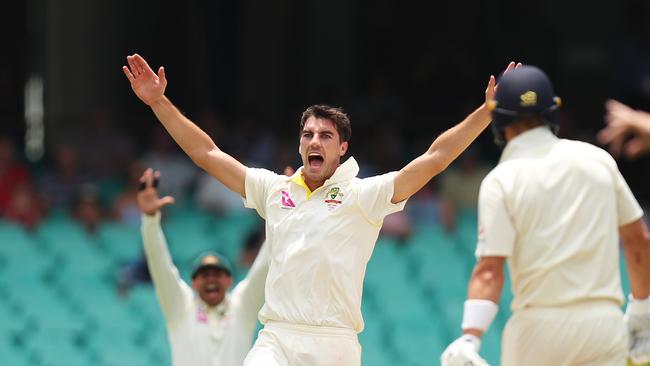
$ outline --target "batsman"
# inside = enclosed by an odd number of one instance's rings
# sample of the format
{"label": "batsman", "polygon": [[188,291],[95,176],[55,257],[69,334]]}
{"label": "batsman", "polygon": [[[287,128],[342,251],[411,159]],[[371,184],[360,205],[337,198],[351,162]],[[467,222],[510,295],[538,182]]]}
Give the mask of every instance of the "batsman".
{"label": "batsman", "polygon": [[[638,364],[650,361],[650,240],[641,208],[608,152],[589,144],[556,137],[560,99],[556,97],[550,81],[544,72],[534,66],[523,66],[501,76],[494,100],[488,102],[493,118],[492,127],[496,142],[504,148],[499,163],[482,182],[479,195],[477,261],[469,283],[462,324],[462,336],[449,345],[440,358],[443,366],[488,365],[479,355],[481,340],[498,311],[498,303],[504,283],[504,264],[508,264],[514,297],[511,306],[513,314],[507,323],[502,336],[501,366],[553,366],[574,365],[625,366],[628,358]],[[619,239],[622,239],[631,288],[625,313],[620,310],[624,301],[619,268]]]}

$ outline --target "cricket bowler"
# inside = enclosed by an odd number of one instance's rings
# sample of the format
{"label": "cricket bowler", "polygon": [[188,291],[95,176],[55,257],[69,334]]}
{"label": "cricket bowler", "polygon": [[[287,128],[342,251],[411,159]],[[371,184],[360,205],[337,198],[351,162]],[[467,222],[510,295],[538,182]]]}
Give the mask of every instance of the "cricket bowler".
{"label": "cricket bowler", "polygon": [[[361,311],[362,288],[365,271],[385,216],[403,209],[407,199],[448,166],[491,122],[490,112],[485,102],[457,125],[440,135],[423,154],[398,171],[363,179],[358,178],[359,166],[351,156],[344,161],[351,135],[350,120],[343,110],[325,105],[314,105],[305,110],[300,120],[298,149],[303,165],[290,178],[267,170],[248,168],[217,147],[213,140],[179,111],[164,95],[167,80],[162,66],[156,74],[140,55],[127,56],[128,65],[123,70],[137,96],[150,107],[169,133],[195,163],[244,199],[246,207],[255,209],[266,222],[266,235],[270,261],[265,290],[265,302],[258,316],[264,326],[243,365],[250,366],[359,366],[361,361],[361,349],[357,336],[364,326]],[[486,100],[493,99],[495,79],[492,75],[489,80],[485,96]],[[507,70],[516,68],[514,61]]]}

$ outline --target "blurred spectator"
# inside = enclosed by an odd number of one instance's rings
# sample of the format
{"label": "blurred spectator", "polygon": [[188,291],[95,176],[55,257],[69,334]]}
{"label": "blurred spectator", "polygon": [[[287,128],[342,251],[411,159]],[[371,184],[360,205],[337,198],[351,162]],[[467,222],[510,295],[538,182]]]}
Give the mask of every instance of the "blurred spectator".
{"label": "blurred spectator", "polygon": [[[235,130],[231,132],[224,129],[219,114],[212,110],[204,110],[198,116],[197,123],[208,135],[215,136],[215,140],[227,147],[230,155],[239,161],[246,161],[247,165],[260,167],[269,166],[273,163],[273,159],[278,156],[276,152],[277,144],[275,137],[268,133],[260,133],[256,128],[255,118],[253,113],[249,111],[245,113],[240,117]],[[219,215],[226,215],[232,212],[246,211],[240,196],[227,188],[206,172],[201,171],[196,180],[196,189],[194,197],[195,203],[200,207]],[[294,156],[298,153],[294,151]],[[283,160],[285,165],[287,160]]]}
{"label": "blurred spectator", "polygon": [[138,258],[125,264],[119,269],[117,281],[117,291],[119,296],[122,297],[127,296],[130,288],[137,284],[143,283],[146,284],[151,284],[151,278],[144,253],[142,253]]}
{"label": "blurred spectator", "polygon": [[404,162],[402,158],[403,153],[406,149],[404,145],[402,136],[397,125],[387,124],[377,124],[372,133],[361,141],[361,149],[354,153],[355,158],[358,157],[359,161],[362,161],[365,166],[360,168],[360,176],[364,177],[376,175],[386,171],[391,171],[402,166]]}
{"label": "blurred spectator", "polygon": [[300,156],[298,152],[295,148],[295,140],[285,141],[279,144],[278,149],[274,156],[274,161],[272,165],[274,171],[279,172],[283,172],[284,175],[291,176],[295,173],[295,170],[299,168],[302,164]]}
{"label": "blurred spectator", "polygon": [[27,167],[16,159],[15,148],[14,144],[8,137],[0,136],[0,215],[8,208],[12,200],[12,195],[17,187],[22,185],[29,184],[30,180],[30,175]]}
{"label": "blurred spectator", "polygon": [[162,127],[156,127],[153,133],[152,149],[143,159],[144,164],[160,172],[166,178],[161,182],[160,190],[161,194],[174,196],[178,201],[182,201],[186,197],[200,170],[190,161],[188,157],[181,153],[179,149],[168,133],[166,133]]}
{"label": "blurred spectator", "polygon": [[478,157],[478,153],[475,148],[469,147],[454,164],[456,168],[445,171],[441,177],[441,194],[443,201],[441,207],[441,219],[446,231],[450,232],[455,231],[457,215],[465,211],[474,211],[477,206],[479,189],[482,181],[489,171],[489,169],[481,163]]}
{"label": "blurred spectator", "polygon": [[145,170],[145,167],[140,160],[132,160],[129,165],[127,175],[128,175],[126,184],[123,190],[116,197],[112,206],[112,217],[116,220],[126,225],[133,226],[139,226],[141,215],[140,210],[137,204],[137,197],[140,174]]}
{"label": "blurred spectator", "polygon": [[380,235],[390,236],[398,240],[402,244],[406,243],[412,231],[411,226],[409,215],[403,211],[400,211],[386,216],[380,231]]}
{"label": "blurred spectator", "polygon": [[408,118],[407,112],[408,108],[404,102],[391,86],[390,80],[385,75],[375,74],[369,78],[366,87],[365,93],[356,98],[349,109],[350,115],[354,121],[355,132],[359,136],[367,137],[369,134],[373,134],[379,126],[386,125],[404,126]]}
{"label": "blurred spectator", "polygon": [[264,130],[256,130],[257,135],[254,140],[250,140],[248,143],[249,148],[247,153],[248,157],[247,161],[249,161],[252,166],[272,166],[274,162],[273,159],[277,152],[278,148],[276,139],[271,132]]}
{"label": "blurred spectator", "polygon": [[394,90],[389,79],[385,75],[375,74],[367,82],[365,93],[357,98],[352,104],[349,113],[354,122],[354,130],[353,139],[358,136],[357,144],[348,155],[353,155],[360,163],[360,177],[372,176],[383,172],[392,170],[402,165],[402,155],[405,150],[403,144],[403,132],[406,128],[409,117],[407,105]]}
{"label": "blurred spectator", "polygon": [[197,183],[195,198],[197,205],[202,208],[221,216],[233,212],[242,211],[246,211],[240,196],[229,189],[210,175],[202,171],[198,178]]}
{"label": "blurred spectator", "polygon": [[24,183],[15,187],[8,205],[4,211],[3,217],[8,220],[21,224],[29,230],[34,230],[43,219],[45,215],[45,208],[42,200],[30,184]]}
{"label": "blurred spectator", "polygon": [[82,186],[76,195],[73,207],[72,215],[84,228],[89,234],[95,234],[100,223],[103,218],[103,210],[101,206],[98,189],[93,185],[88,184]]}
{"label": "blurred spectator", "polygon": [[96,108],[91,111],[86,125],[83,131],[83,136],[75,141],[79,141],[79,148],[82,168],[95,179],[107,180],[108,179],[117,179],[123,172],[127,171],[130,163],[135,154],[132,140],[126,134],[122,133],[116,129],[116,124],[111,113],[105,108]]}
{"label": "blurred spectator", "polygon": [[75,196],[80,190],[83,184],[90,182],[86,174],[81,172],[79,165],[79,157],[77,148],[73,145],[65,144],[56,148],[54,159],[54,166],[41,177],[39,187],[44,196],[48,204],[57,208],[63,208],[67,209],[71,208]]}
{"label": "blurred spectator", "polygon": [[439,222],[441,210],[441,201],[438,194],[436,184],[437,180],[435,178],[426,185],[411,198],[405,208],[410,218],[416,225],[421,224],[429,225],[432,222]]}

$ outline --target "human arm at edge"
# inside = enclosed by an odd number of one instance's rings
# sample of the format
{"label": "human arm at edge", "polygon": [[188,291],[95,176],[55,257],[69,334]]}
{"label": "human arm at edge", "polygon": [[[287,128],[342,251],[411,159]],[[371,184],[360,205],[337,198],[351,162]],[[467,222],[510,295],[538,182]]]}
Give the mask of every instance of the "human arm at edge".
{"label": "human arm at edge", "polygon": [[[504,267],[506,258],[498,256],[487,256],[479,258],[475,266],[468,285],[468,300],[475,299],[488,300],[498,305],[505,281],[505,274]],[[483,330],[469,328],[463,330],[463,334],[471,334],[480,337],[483,335]]]}
{"label": "human arm at edge", "polygon": [[184,313],[186,307],[192,296],[192,290],[181,278],[177,269],[174,265],[172,261],[164,234],[160,225],[160,211],[153,215],[142,214],[142,222],[141,229],[146,260],[155,290],[157,294],[165,320],[169,326],[174,326],[177,321]]}
{"label": "human arm at edge", "polygon": [[650,234],[643,218],[641,218],[631,223],[624,225],[619,228],[619,232],[624,246],[624,252],[630,284],[632,296],[636,299],[647,299],[650,295]]}

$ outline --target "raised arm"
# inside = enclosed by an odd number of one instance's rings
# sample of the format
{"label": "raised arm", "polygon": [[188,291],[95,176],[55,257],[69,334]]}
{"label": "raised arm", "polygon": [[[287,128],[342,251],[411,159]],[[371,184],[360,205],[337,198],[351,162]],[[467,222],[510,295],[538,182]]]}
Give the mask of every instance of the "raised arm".
{"label": "raised arm", "polygon": [[[391,201],[395,203],[403,201],[421,189],[427,182],[447,168],[480,134],[492,122],[488,103],[494,99],[496,84],[495,76],[490,76],[485,95],[485,102],[461,122],[436,138],[426,152],[412,161],[398,172],[395,178],[393,197]],[[521,65],[510,62],[505,71],[506,72]]]}
{"label": "raised arm", "polygon": [[181,113],[164,94],[167,83],[164,67],[159,67],[157,75],[140,55],[135,54],[127,57],[128,67],[123,65],[123,70],[135,94],[146,104],[151,108],[156,116],[177,143],[195,163],[231,190],[245,197],[245,181],[246,167],[235,159],[218,148],[212,139],[195,124]]}
{"label": "raised arm", "polygon": [[192,290],[181,278],[171,259],[166,240],[160,225],[160,208],[175,201],[169,196],[159,199],[154,182],[160,173],[155,173],[150,169],[146,169],[141,180],[141,189],[137,197],[138,205],[142,214],[142,224],[141,229],[147,263],[162,311],[168,326],[173,327],[183,317],[186,306],[192,299]]}

